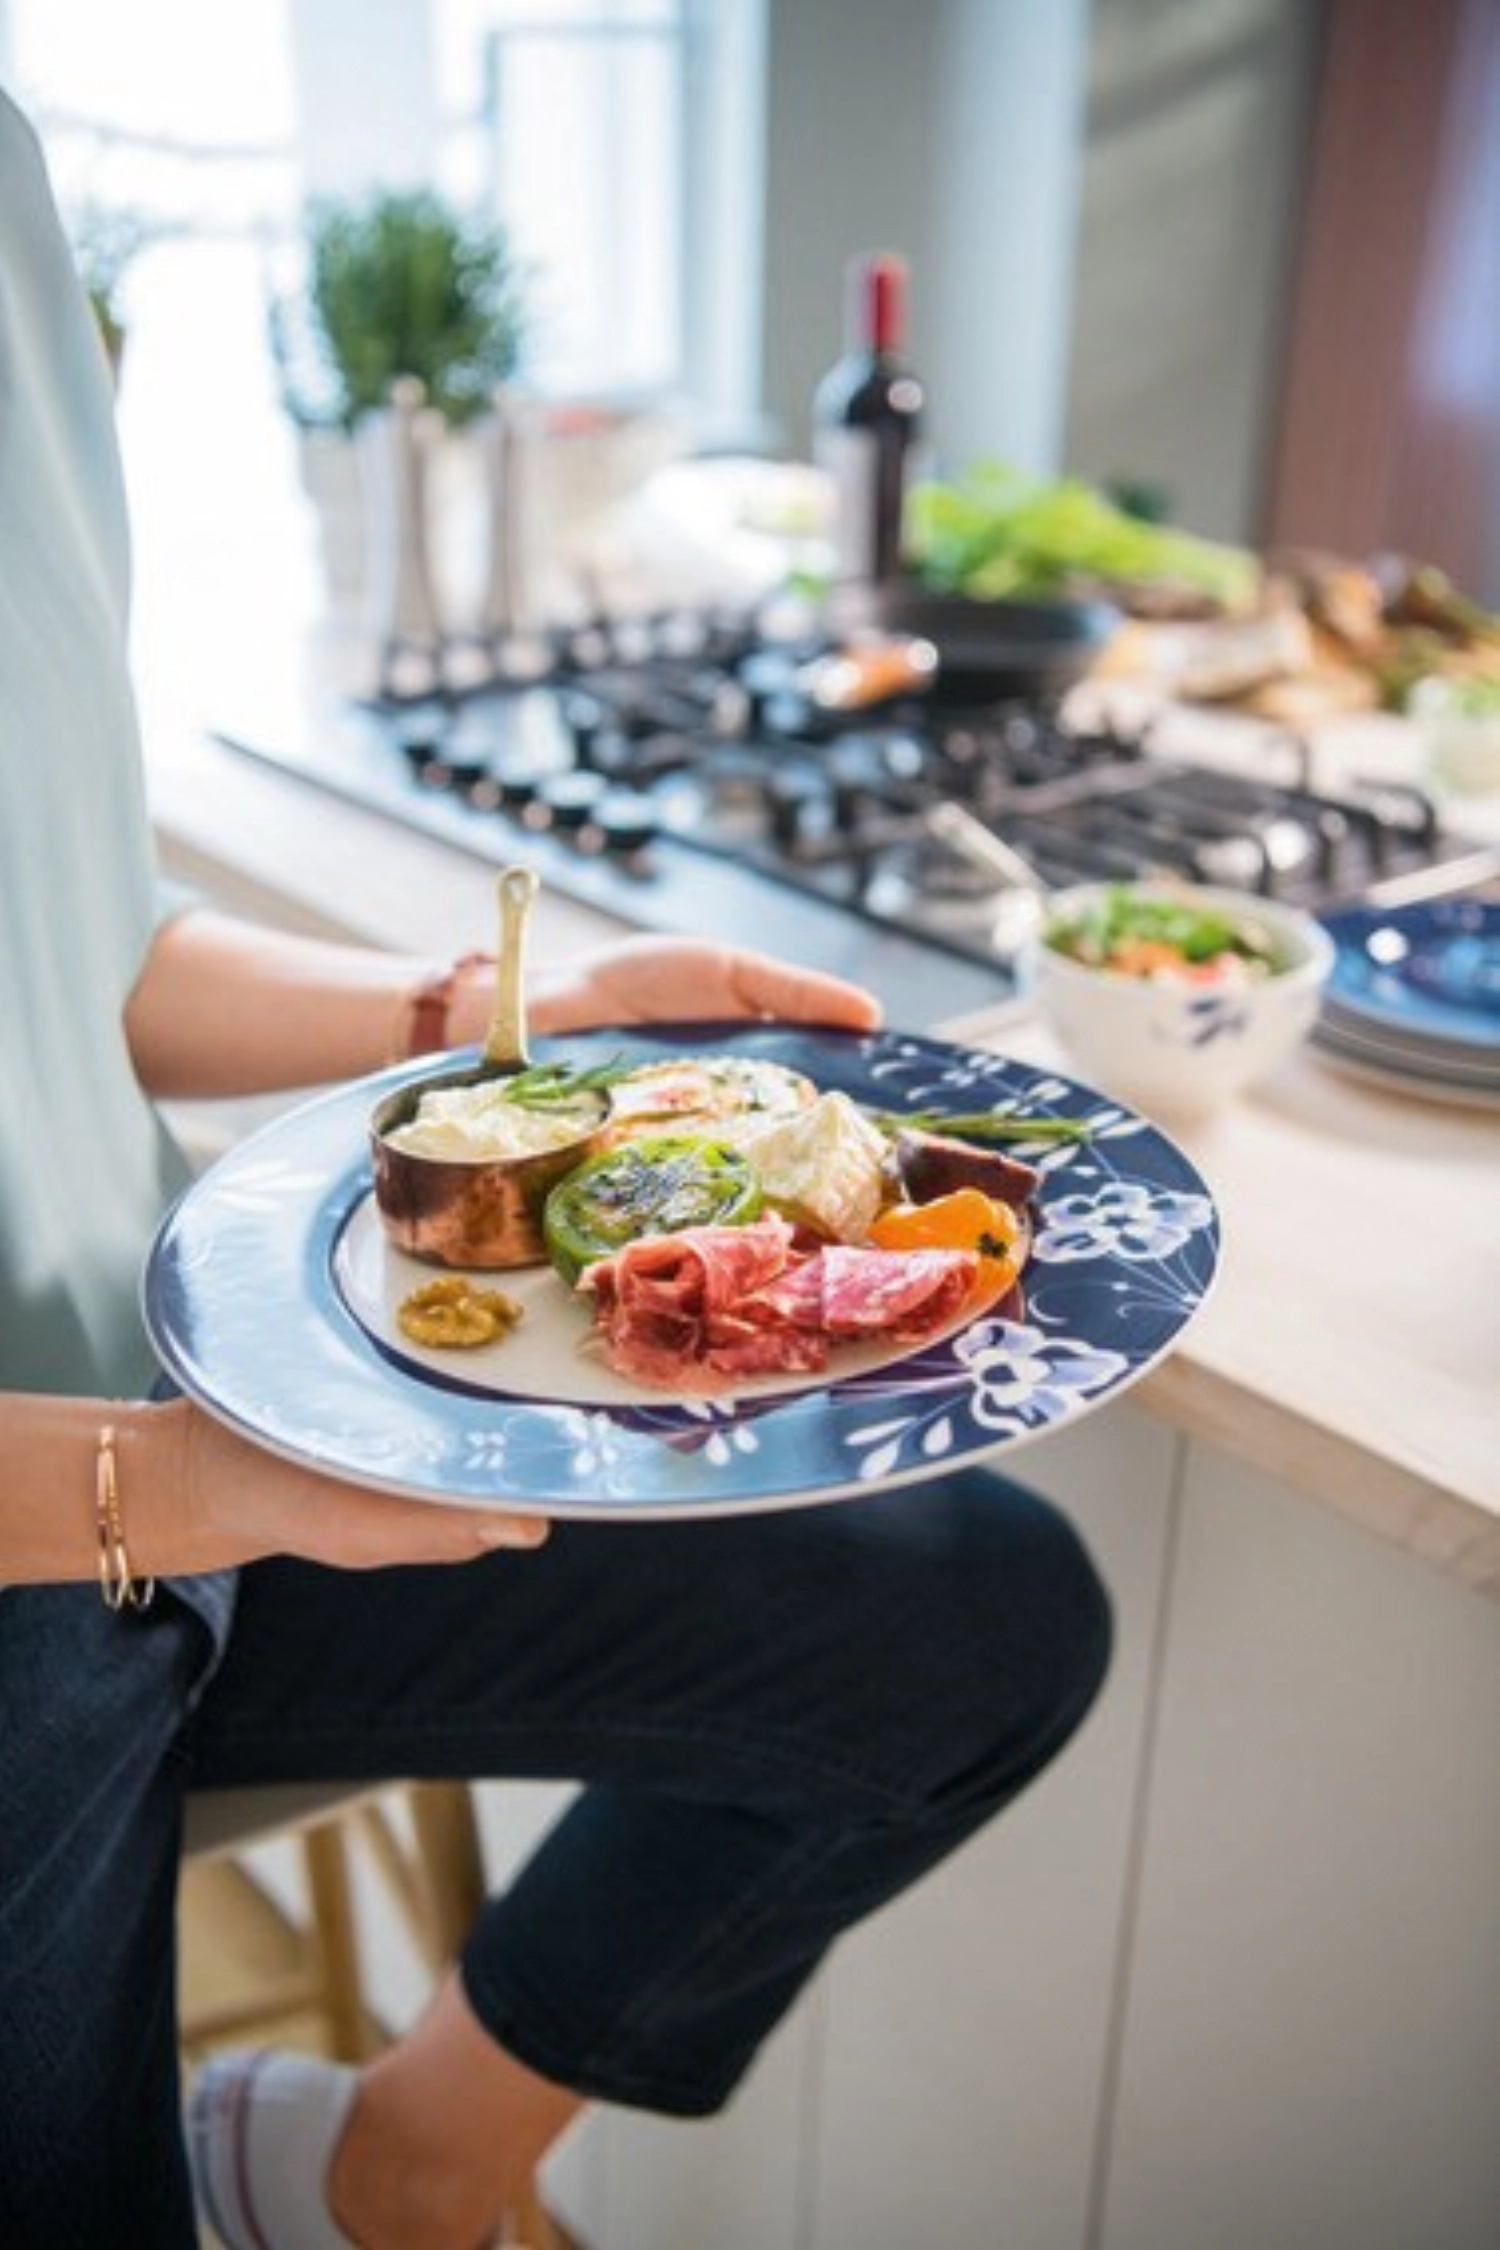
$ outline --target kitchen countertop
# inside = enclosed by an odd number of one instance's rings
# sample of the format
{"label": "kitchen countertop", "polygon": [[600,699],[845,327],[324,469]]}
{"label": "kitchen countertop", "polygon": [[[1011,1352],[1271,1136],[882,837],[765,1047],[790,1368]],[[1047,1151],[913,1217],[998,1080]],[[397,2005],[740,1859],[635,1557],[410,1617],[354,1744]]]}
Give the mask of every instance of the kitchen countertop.
{"label": "kitchen countertop", "polygon": [[[1252,1464],[1471,1587],[1500,1600],[1500,1135],[1495,1117],[1357,1086],[1305,1050],[1260,1089],[1178,1137],[1213,1189],[1223,1212],[1226,1256],[1212,1298],[1175,1353],[1139,1385],[1134,1399],[1187,1433]],[[488,941],[494,918],[492,869],[208,741],[190,712],[148,708],[149,775],[166,866],[246,911],[283,923],[442,957]],[[1042,1062],[1059,1060],[1024,1004],[1011,1002],[977,1015],[913,1026]],[[534,924],[533,957],[605,942],[626,927],[614,917],[546,893]]]}

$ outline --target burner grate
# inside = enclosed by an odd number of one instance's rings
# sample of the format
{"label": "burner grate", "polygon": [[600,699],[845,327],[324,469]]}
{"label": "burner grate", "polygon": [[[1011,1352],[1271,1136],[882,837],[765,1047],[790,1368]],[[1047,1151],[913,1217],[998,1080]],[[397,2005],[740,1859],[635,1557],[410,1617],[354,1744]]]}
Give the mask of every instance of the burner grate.
{"label": "burner grate", "polygon": [[1497,857],[1446,835],[1421,792],[1377,786],[1323,796],[1306,786],[1305,763],[1284,782],[1160,755],[1147,729],[1071,728],[1055,708],[1011,703],[966,711],[910,698],[858,712],[815,711],[799,684],[815,643],[766,640],[742,617],[679,617],[580,628],[512,678],[462,696],[347,706],[298,743],[246,729],[226,741],[497,864],[522,848],[554,887],[650,928],[720,932],[875,981],[888,997],[940,982],[950,1012],[992,1001],[1011,987],[1000,879],[933,833],[933,809],[954,803],[1010,847],[1046,886],[1170,872],[1263,893],[1310,909],[1466,887],[1494,876]]}

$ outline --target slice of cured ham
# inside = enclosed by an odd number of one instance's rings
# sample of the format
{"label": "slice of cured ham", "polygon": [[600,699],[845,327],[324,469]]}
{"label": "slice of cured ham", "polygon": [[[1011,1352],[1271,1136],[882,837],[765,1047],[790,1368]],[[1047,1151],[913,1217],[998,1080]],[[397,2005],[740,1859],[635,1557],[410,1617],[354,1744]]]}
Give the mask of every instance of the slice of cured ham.
{"label": "slice of cured ham", "polygon": [[752,1375],[822,1372],[836,1343],[883,1338],[897,1344],[916,1344],[944,1327],[959,1314],[975,1279],[978,1259],[969,1251],[937,1249],[896,1252],[833,1245],[805,1250],[784,1220],[772,1215],[746,1226],[697,1228],[638,1241],[587,1271],[599,1335],[612,1368],[649,1388],[708,1393]]}
{"label": "slice of cured ham", "polygon": [[824,1279],[824,1327],[830,1336],[844,1339],[883,1335],[897,1341],[919,1341],[958,1314],[975,1280],[979,1262],[976,1252],[930,1248],[893,1252],[833,1245],[820,1252],[818,1260]]}

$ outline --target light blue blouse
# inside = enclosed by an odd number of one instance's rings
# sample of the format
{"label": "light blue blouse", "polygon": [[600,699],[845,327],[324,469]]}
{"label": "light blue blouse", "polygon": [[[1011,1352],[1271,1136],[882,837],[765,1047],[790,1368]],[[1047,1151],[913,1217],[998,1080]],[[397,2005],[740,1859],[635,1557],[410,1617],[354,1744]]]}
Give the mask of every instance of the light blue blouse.
{"label": "light blue blouse", "polygon": [[126,651],[129,566],[125,503],[105,356],[57,218],[36,139],[16,108],[0,92],[0,1378],[8,1388],[130,1396],[150,1382],[151,1360],[136,1308],[139,1273],[154,1225],[184,1170],[132,1071],[121,1016],[160,912]]}

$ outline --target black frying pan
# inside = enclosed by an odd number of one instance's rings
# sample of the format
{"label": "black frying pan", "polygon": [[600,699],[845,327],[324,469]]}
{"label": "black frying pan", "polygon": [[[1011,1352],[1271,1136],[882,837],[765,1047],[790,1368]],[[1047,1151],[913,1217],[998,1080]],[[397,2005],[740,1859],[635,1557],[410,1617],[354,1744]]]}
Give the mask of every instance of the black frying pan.
{"label": "black frying pan", "polygon": [[918,636],[933,643],[940,662],[932,694],[942,702],[972,704],[1014,698],[1052,700],[1060,697],[1084,674],[1118,625],[1118,615],[1105,605],[1074,600],[980,600],[960,595],[936,593],[900,580],[886,585],[839,588],[830,596],[825,616],[832,635],[874,631]]}

